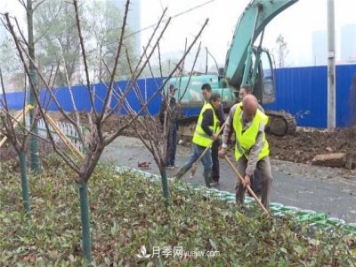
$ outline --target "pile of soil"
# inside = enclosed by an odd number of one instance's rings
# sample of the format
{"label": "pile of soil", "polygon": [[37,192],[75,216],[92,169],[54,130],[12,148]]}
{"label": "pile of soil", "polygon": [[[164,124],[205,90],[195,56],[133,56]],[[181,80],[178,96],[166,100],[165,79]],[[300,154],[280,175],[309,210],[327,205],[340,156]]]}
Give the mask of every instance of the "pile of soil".
{"label": "pile of soil", "polygon": [[[106,119],[103,125],[103,131],[109,134],[113,133],[121,127],[124,127],[128,122],[128,121],[132,119],[130,116],[119,116],[114,114]],[[158,117],[153,117],[152,120],[150,119],[145,120],[145,125],[150,129],[149,132],[153,132],[155,131],[162,132],[162,127]],[[124,129],[121,135],[125,136],[136,137],[138,136],[137,131],[132,123],[132,126]],[[89,119],[87,113],[79,113],[81,124],[86,127],[89,127]],[[57,112],[58,113],[51,113],[51,117],[55,120],[66,122],[68,121],[62,114]],[[147,138],[148,132],[140,130],[141,133],[144,138]],[[67,114],[75,121],[77,116],[73,113]],[[137,123],[137,128],[142,129],[142,125],[139,123]]]}
{"label": "pile of soil", "polygon": [[332,131],[320,131],[316,130],[312,131],[300,130],[294,134],[281,137],[270,135],[266,136],[270,144],[271,158],[294,162],[311,164],[314,157],[319,154],[340,153],[346,153],[347,164],[348,168],[355,168],[356,158],[356,127],[344,129],[339,129]]}

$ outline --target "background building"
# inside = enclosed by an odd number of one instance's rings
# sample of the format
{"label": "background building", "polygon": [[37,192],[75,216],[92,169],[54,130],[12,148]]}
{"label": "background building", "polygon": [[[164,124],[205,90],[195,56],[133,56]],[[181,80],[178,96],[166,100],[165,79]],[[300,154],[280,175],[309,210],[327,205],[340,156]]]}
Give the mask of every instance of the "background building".
{"label": "background building", "polygon": [[346,25],[342,27],[341,28],[341,60],[346,63],[349,63],[356,62],[356,24],[349,24],[351,25]]}

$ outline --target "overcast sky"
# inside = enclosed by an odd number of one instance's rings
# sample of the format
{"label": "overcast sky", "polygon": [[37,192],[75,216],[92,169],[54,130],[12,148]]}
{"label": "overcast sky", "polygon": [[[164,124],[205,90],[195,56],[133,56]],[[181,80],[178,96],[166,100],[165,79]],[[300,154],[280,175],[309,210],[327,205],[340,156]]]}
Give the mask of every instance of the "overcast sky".
{"label": "overcast sky", "polygon": [[[158,0],[141,0],[141,28],[144,28],[157,22],[164,8],[168,6],[167,16],[173,16],[179,13],[184,12],[201,4],[209,2],[208,4],[173,19],[165,35],[164,42],[161,47],[164,54],[176,55],[181,53],[184,49],[185,39],[192,40],[199,30],[206,19],[209,18],[209,22],[207,27],[203,33],[201,40],[203,47],[207,47],[214,56],[220,65],[224,64],[226,52],[233,35],[234,29],[239,18],[244,9],[250,1],[250,0]],[[275,41],[278,35],[282,34],[288,44],[289,52],[287,59],[293,66],[304,65],[310,65],[313,63],[312,50],[312,35],[313,31],[327,29],[327,0],[299,0],[298,2],[276,17],[268,26],[265,33],[264,46],[270,49],[275,48]],[[340,55],[340,30],[342,25],[351,24],[356,24],[356,0],[335,0],[336,43],[336,58],[338,59]],[[19,10],[17,1],[13,0],[1,0],[2,12],[7,11],[19,15]],[[143,46],[152,30],[146,30],[141,33],[142,46]],[[196,67],[202,67],[203,59]]]}
{"label": "overcast sky", "polygon": [[[202,37],[202,43],[205,48],[206,45],[219,63],[223,64],[225,59],[226,51],[232,38],[234,29],[240,15],[251,0],[215,0],[207,5],[174,19],[168,33],[165,37],[166,43],[165,51],[183,50],[185,38],[187,36],[192,39],[199,29],[206,18],[209,18],[209,23]],[[270,49],[275,48],[275,41],[278,35],[282,34],[287,42],[290,52],[287,60],[294,65],[309,65],[313,63],[312,50],[312,32],[318,30],[327,30],[327,0],[300,0],[280,14],[268,25],[265,33],[264,46]],[[182,0],[178,1],[172,0],[141,0],[142,10],[142,14],[141,25],[149,25],[154,22],[158,18],[163,6],[168,8],[168,13],[172,16],[202,3],[209,2],[208,0]],[[340,49],[340,37],[339,37],[341,26],[347,24],[356,24],[356,0],[335,0],[335,14],[337,51]],[[337,59],[341,55],[336,51]]]}

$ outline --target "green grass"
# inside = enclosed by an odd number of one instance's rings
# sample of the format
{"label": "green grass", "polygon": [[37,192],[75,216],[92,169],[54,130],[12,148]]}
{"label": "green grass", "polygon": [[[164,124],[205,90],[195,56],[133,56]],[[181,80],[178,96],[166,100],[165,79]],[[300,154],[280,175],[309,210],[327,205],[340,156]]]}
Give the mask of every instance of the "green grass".
{"label": "green grass", "polygon": [[[207,199],[191,188],[179,189],[176,184],[170,181],[171,205],[167,210],[164,206],[160,183],[128,173],[118,176],[110,166],[99,166],[89,181],[90,195],[91,224],[94,266],[276,266],[355,266],[356,259],[352,254],[352,247],[337,233],[332,237],[322,233],[317,235],[318,244],[311,242],[292,231],[294,226],[288,222],[278,222],[266,218],[257,207],[246,216],[234,206],[212,199]],[[72,174],[57,159],[51,158],[41,177],[30,177],[31,213],[31,220],[27,219],[22,210],[20,183],[20,177],[3,166],[0,181],[0,266],[83,266],[80,241],[81,230],[78,195]],[[148,255],[160,251],[160,255],[144,259],[140,250],[143,245]],[[173,250],[177,253],[178,248],[186,253],[185,258],[173,254]],[[210,252],[209,256],[193,255]]]}

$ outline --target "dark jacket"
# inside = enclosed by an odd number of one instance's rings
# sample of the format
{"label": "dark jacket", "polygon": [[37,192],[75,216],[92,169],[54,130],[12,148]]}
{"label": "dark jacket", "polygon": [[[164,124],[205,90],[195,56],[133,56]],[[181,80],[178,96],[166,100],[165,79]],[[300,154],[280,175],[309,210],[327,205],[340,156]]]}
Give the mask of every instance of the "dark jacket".
{"label": "dark jacket", "polygon": [[[170,111],[167,115],[167,121],[168,119],[171,123],[175,123],[178,129],[178,108],[175,97],[171,97],[170,100]],[[166,99],[164,99],[161,104],[160,109],[159,117],[162,127],[164,123],[164,113],[167,109],[167,103]]]}
{"label": "dark jacket", "polygon": [[[217,110],[208,109],[204,112],[203,117],[202,125],[201,126],[204,131],[207,135],[212,136],[213,133],[209,127],[210,126],[212,126],[214,121],[213,112],[215,112],[215,114],[217,117],[220,123],[220,127],[222,125],[225,120],[224,117],[224,113],[221,105],[220,108]],[[220,121],[223,120],[223,122]]]}

